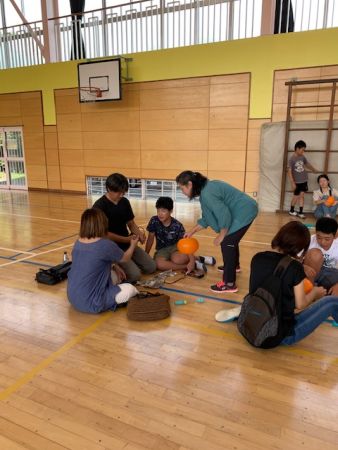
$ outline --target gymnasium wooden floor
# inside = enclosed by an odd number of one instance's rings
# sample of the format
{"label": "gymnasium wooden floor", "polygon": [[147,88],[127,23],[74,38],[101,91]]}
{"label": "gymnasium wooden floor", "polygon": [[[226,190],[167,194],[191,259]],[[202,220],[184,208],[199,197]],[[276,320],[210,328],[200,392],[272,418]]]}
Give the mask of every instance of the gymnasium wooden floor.
{"label": "gymnasium wooden floor", "polygon": [[[220,324],[214,321],[215,312],[241,301],[247,290],[249,261],[255,252],[269,248],[271,238],[280,225],[289,220],[287,216],[261,213],[245,237],[241,247],[243,273],[238,276],[239,294],[217,295],[208,290],[209,285],[221,279],[216,268],[210,268],[207,277],[201,280],[185,279],[167,288],[172,300],[185,299],[188,303],[182,307],[173,305],[171,319],[152,323],[135,323],[127,321],[125,309],[96,316],[79,313],[71,308],[66,297],[66,282],[51,287],[37,284],[33,279],[38,268],[60,263],[64,251],[70,252],[78,231],[80,213],[93,201],[84,196],[0,191],[0,281],[1,285],[0,298],[0,448],[7,450],[28,448],[41,450],[72,449],[178,450],[263,449],[338,449],[338,331],[328,323],[323,324],[314,334],[296,346],[263,351],[253,349],[239,336],[235,324]],[[138,224],[144,225],[155,212],[154,201],[132,201]],[[197,206],[179,204],[175,215],[188,227],[198,216]],[[212,246],[213,233],[207,231],[199,234],[201,254],[214,254],[220,263],[219,250]],[[196,303],[197,297],[205,297],[205,303]]]}

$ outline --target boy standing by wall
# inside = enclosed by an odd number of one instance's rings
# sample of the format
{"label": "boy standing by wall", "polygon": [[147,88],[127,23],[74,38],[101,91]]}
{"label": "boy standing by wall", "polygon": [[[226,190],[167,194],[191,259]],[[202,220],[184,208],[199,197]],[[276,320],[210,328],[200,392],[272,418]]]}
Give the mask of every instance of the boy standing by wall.
{"label": "boy standing by wall", "polygon": [[[308,174],[306,169],[313,172],[317,172],[315,168],[309,163],[304,154],[306,147],[306,143],[301,140],[296,142],[295,147],[294,154],[290,158],[288,164],[288,174],[293,192],[289,214],[293,216],[297,216],[301,218],[301,219],[305,219],[305,216],[303,212],[304,202],[304,193],[308,191]],[[294,208],[299,201],[299,212],[297,213]]]}

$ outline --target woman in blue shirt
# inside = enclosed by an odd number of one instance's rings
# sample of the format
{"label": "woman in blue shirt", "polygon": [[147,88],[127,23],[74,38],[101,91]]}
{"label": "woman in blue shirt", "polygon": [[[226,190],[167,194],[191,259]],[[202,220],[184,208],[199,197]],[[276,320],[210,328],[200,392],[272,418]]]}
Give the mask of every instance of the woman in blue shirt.
{"label": "woman in blue shirt", "polygon": [[209,226],[217,233],[214,243],[216,246],[221,245],[223,260],[223,280],[211,286],[211,290],[217,293],[229,292],[233,293],[238,291],[236,284],[236,272],[240,272],[239,257],[239,243],[257,215],[258,211],[257,203],[245,193],[222,181],[210,180],[198,172],[184,171],[176,177],[176,181],[184,194],[191,199],[198,197],[201,205],[202,212],[202,216],[190,232],[186,234],[189,237],[198,231]]}
{"label": "woman in blue shirt", "polygon": [[80,233],[79,239],[75,242],[72,254],[72,265],[68,275],[68,283],[67,290],[68,298],[73,307],[80,311],[90,313],[99,313],[108,310],[115,310],[118,304],[127,302],[130,298],[138,293],[137,289],[130,283],[117,284],[127,277],[124,272],[116,263],[126,262],[130,260],[132,256],[138,241],[137,237],[131,240],[129,248],[124,252],[113,242],[107,238],[108,226],[108,219],[100,209],[91,208],[84,211],[81,218]]}

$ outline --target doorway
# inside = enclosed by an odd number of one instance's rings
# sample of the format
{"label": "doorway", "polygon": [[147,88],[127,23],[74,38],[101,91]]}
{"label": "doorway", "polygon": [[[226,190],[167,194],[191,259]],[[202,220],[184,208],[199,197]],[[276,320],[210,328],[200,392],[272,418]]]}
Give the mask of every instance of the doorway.
{"label": "doorway", "polygon": [[27,190],[27,180],[25,170],[24,151],[22,133],[22,127],[0,127],[0,188],[5,189],[16,189]]}

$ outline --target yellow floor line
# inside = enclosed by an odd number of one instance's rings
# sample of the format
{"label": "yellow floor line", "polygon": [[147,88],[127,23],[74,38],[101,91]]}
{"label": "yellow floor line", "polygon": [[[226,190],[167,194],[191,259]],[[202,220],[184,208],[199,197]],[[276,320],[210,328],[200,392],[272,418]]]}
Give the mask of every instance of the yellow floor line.
{"label": "yellow floor line", "polygon": [[36,366],[22,376],[14,383],[8,387],[4,390],[0,392],[0,400],[4,400],[8,398],[11,394],[15,392],[30,381],[40,372],[53,362],[55,360],[94,331],[111,316],[112,312],[105,312],[91,325],[83,331],[78,335],[73,338],[59,349],[42,361]]}
{"label": "yellow floor line", "polygon": [[[233,333],[226,331],[211,328],[193,323],[189,323],[189,326],[185,325],[184,321],[176,318],[174,323],[179,322],[180,327],[188,330],[191,329],[195,330],[201,333],[207,334],[220,337],[226,337],[238,341],[244,341],[244,339],[238,334]],[[338,358],[334,356],[325,355],[320,353],[305,349],[301,348],[295,344],[295,346],[278,346],[279,349],[284,351],[293,353],[302,356],[311,357],[311,358],[326,362],[332,365],[338,365]],[[264,351],[269,352],[269,349]]]}

